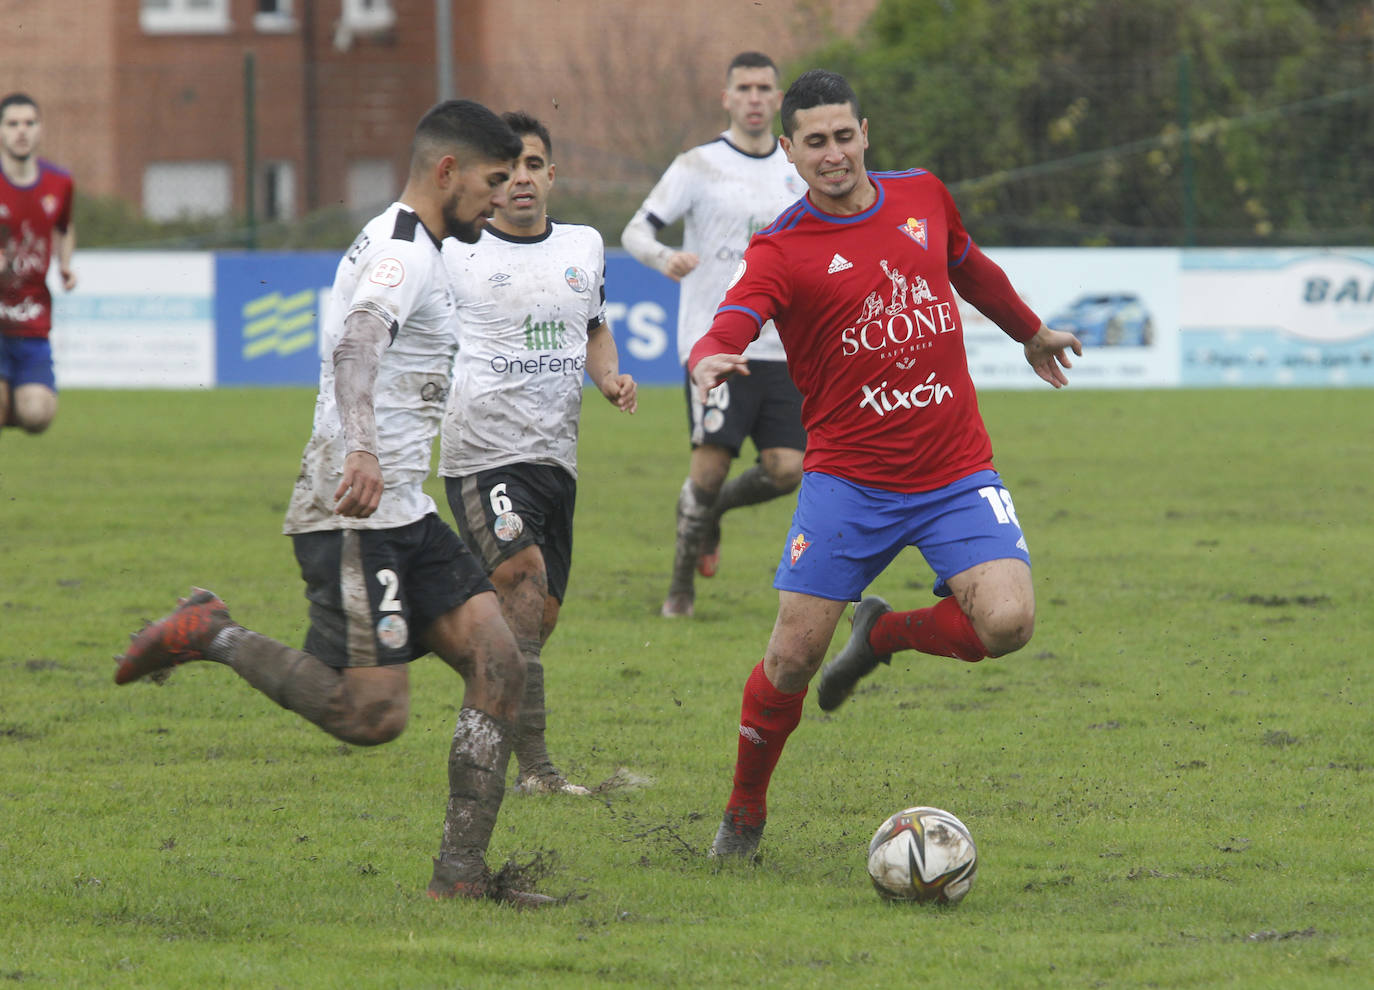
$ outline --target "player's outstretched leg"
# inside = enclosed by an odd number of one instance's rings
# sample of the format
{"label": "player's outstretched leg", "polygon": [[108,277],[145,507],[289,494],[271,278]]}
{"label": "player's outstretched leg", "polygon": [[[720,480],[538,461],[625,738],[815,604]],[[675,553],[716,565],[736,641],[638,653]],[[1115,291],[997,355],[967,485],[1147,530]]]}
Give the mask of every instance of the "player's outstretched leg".
{"label": "player's outstretched leg", "polygon": [[854,610],[851,636],[839,653],[821,669],[817,693],[818,703],[822,710],[831,711],[839,707],[850,695],[860,679],[872,672],[879,663],[890,663],[891,654],[876,654],[870,642],[870,634],[874,625],[881,616],[892,611],[891,607],[882,597],[870,596],[860,601]]}
{"label": "player's outstretched leg", "polygon": [[116,658],[115,684],[123,685],[149,675],[158,680],[165,679],[172,668],[188,661],[206,659],[205,652],[220,632],[233,624],[225,604],[211,591],[195,587],[188,598],[180,599],[175,610],[132,635],[130,644],[125,653]]}
{"label": "player's outstretched leg", "polygon": [[489,899],[525,908],[558,903],[555,897],[513,889],[502,883],[486,866],[485,853],[500,808],[512,746],[513,726],[477,709],[465,706],[459,713],[450,752],[448,768],[450,791],[440,850],[426,895],[438,901],[452,898]]}

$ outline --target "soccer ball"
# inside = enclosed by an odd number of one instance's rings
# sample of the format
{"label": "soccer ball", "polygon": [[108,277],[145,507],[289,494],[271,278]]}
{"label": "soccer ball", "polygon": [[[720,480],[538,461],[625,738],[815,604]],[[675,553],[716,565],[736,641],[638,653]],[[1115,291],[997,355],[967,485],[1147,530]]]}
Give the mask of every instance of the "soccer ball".
{"label": "soccer ball", "polygon": [[877,830],[869,846],[867,869],[877,892],[886,900],[956,904],[969,892],[977,871],[977,854],[975,844],[967,827],[954,815],[938,808],[919,806],[903,810],[889,817]]}

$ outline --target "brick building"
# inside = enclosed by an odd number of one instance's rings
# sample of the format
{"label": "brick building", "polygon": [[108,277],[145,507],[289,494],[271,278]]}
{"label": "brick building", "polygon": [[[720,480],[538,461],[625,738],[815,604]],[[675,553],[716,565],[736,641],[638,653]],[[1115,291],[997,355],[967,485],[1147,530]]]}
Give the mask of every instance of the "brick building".
{"label": "brick building", "polygon": [[[724,121],[718,101],[725,63],[739,49],[760,48],[782,63],[857,27],[878,0],[696,0],[691,4],[651,0],[0,0],[0,91],[24,90],[39,102],[45,117],[44,155],[73,170],[81,193],[124,198],[155,219],[245,212],[249,188],[247,162],[256,162],[251,185],[258,217],[287,219],[339,203],[362,211],[390,199],[402,184],[412,126],[448,80],[448,94],[479,99],[496,109],[524,108],[546,120],[554,132],[561,182],[587,193],[617,187],[641,195],[673,154],[714,134]],[[452,53],[442,58],[436,32],[447,10]]]}

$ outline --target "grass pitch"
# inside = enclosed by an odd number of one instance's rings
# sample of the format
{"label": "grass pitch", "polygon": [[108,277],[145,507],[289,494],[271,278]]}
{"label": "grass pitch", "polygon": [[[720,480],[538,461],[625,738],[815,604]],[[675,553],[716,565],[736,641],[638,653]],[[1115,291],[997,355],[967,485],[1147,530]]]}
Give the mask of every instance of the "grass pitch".
{"label": "grass pitch", "polygon": [[[728,515],[721,574],[700,584],[694,621],[658,619],[671,551],[672,510],[687,458],[679,389],[646,389],[633,419],[587,396],[573,578],[559,628],[546,651],[551,750],[572,779],[610,783],[595,799],[508,796],[490,858],[542,864],[541,890],[580,895],[561,909],[522,914],[493,904],[431,903],[422,896],[444,811],[446,749],[462,694],[459,679],[433,657],[412,666],[412,724],[397,742],[368,751],[342,745],[259,695],[219,665],[188,664],[164,686],[113,687],[111,657],[142,618],[162,615],[193,582],[218,590],[241,622],[292,643],[304,635],[303,591],[280,522],[311,416],[311,391],[68,392],[49,435],[0,440],[0,982],[21,987],[837,987],[920,983],[972,987],[1344,987],[1374,984],[1371,855],[1374,651],[1374,525],[1370,520],[1374,393],[1363,391],[994,392],[981,397],[998,458],[1031,545],[1039,605],[1037,635],[1019,655],[973,665],[901,653],[830,717],[810,702],[774,779],[762,866],[717,868],[705,855],[729,788],[742,683],[764,646],[777,604],[770,583],[792,507],[790,498]],[[918,802],[949,808],[972,828],[982,861],[972,893],[954,910],[882,904],[870,888],[863,862],[870,833],[890,812]],[[930,573],[910,551],[873,586],[900,608],[930,603]]]}

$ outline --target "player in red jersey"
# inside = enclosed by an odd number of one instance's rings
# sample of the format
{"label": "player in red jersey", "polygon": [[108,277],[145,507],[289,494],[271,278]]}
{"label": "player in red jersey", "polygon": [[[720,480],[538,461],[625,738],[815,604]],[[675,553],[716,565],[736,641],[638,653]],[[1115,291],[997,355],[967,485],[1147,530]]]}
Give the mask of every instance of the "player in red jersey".
{"label": "player in red jersey", "polygon": [[0,100],[0,426],[18,426],[30,433],[40,433],[50,425],[58,408],[50,342],[52,300],[46,281],[50,260],[55,253],[62,284],[68,292],[77,284],[72,262],[76,236],[71,217],[74,185],[69,173],[36,156],[42,129],[37,104],[26,94],[13,93]]}
{"label": "player in red jersey", "polygon": [[782,105],[783,147],[810,191],[752,241],[709,330],[687,360],[694,385],[704,394],[732,374],[749,372],[741,352],[765,321],[773,319],[784,343],[789,371],[803,396],[803,423],[809,436],[798,503],[774,583],[780,594],[778,617],[765,653],[745,684],[733,789],[711,851],[716,856],[754,857],[765,823],[767,786],[789,733],[799,724],[802,703],[843,611],[905,546],[917,546],[935,573],[938,604],[898,613],[876,595],[862,599],[855,610],[851,638],[820,675],[819,703],[827,712],[841,705],[859,679],[901,648],[971,661],[1013,652],[1028,643],[1035,618],[1028,550],[1010,497],[992,465],[991,448],[969,375],[955,290],[1024,346],[1027,361],[1040,377],[1056,388],[1067,384],[1068,350],[1082,354],[1077,337],[1047,328],[1019,297],[1004,274],[972,241],[945,186],[925,170],[870,173],[863,167],[869,132],[850,84],[836,73],[814,70],[796,79]]}

